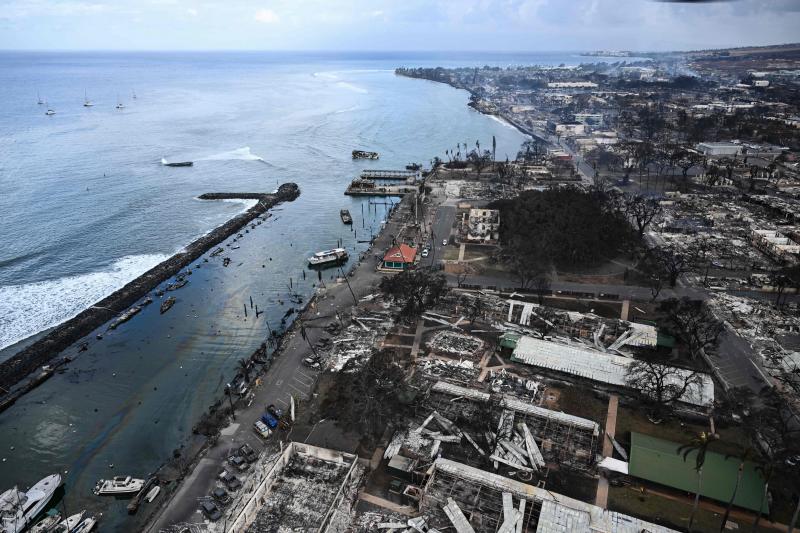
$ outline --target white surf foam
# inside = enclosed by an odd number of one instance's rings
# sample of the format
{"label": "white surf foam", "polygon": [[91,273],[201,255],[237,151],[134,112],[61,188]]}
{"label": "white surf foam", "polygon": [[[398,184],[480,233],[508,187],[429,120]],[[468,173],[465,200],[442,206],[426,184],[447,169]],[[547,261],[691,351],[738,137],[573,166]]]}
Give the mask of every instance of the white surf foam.
{"label": "white surf foam", "polygon": [[169,257],[159,254],[149,254],[124,257],[116,261],[106,270],[56,279],[21,285],[0,286],[0,349],[4,348],[37,333],[66,321],[115,291]]}
{"label": "white surf foam", "polygon": [[341,81],[336,83],[337,86],[362,94],[367,94],[368,90],[348,82]]}
{"label": "white surf foam", "polygon": [[233,150],[201,158],[197,160],[204,161],[217,161],[234,160],[257,161],[265,162],[265,160],[261,157],[252,153],[250,147],[244,147]]}

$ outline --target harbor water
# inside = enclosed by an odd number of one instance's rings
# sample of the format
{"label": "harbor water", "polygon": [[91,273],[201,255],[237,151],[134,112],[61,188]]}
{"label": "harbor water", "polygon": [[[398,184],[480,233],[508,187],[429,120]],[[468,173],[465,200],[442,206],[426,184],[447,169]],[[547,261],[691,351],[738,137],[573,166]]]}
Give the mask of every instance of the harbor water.
{"label": "harbor water", "polygon": [[[238,360],[251,354],[291,308],[290,288],[308,298],[319,279],[306,268],[306,256],[341,242],[354,261],[386,217],[387,204],[342,195],[349,181],[365,168],[402,168],[410,162],[424,163],[461,143],[486,147],[497,137],[497,159],[513,158],[524,137],[512,127],[467,108],[468,94],[440,84],[394,76],[395,66],[474,65],[475,58],[456,56],[249,54],[56,54],[2,53],[0,61],[0,279],[0,360],[11,356],[26,339],[68,319],[248,206],[242,202],[197,200],[205,192],[271,192],[280,182],[298,182],[302,192],[298,199],[272,210],[270,218],[225,247],[230,263],[195,261],[188,285],[174,292],[175,306],[161,316],[158,299],[131,320],[97,340],[92,336],[84,352],[73,346],[64,353],[77,357],[69,366],[0,415],[0,491],[17,484],[24,489],[50,473],[61,472],[67,484],[63,504],[70,513],[85,508],[102,515],[101,531],[129,531],[134,523],[125,513],[125,501],[92,496],[91,489],[98,479],[116,475],[145,476],[169,458],[191,435],[192,427],[232,377]],[[476,59],[479,64],[578,63],[578,55],[554,54],[543,56],[488,56]],[[379,151],[379,161],[351,160],[352,149]],[[352,228],[341,224],[339,209],[349,209],[354,219]],[[248,306],[250,297],[265,312],[257,320]],[[167,167],[162,161],[194,161],[192,167]],[[84,108],[84,94],[95,105]]]}

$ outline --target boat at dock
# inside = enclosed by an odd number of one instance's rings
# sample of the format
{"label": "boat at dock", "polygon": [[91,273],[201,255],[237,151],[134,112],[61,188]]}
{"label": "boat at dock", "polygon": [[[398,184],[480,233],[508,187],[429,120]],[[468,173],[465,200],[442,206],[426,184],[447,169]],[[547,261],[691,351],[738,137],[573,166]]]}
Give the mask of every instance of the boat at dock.
{"label": "boat at dock", "polygon": [[88,516],[83,519],[77,526],[70,531],[70,533],[88,533],[94,528],[97,523],[97,519],[93,516]]}
{"label": "boat at dock", "polygon": [[153,487],[147,492],[147,494],[144,500],[148,503],[152,503],[153,500],[157,497],[160,492],[160,486],[157,485]]}
{"label": "boat at dock", "polygon": [[7,490],[0,495],[0,533],[14,533],[25,530],[48,504],[57,488],[61,485],[62,480],[60,474],[54,474],[44,478],[31,487],[27,492],[20,491],[17,487]]}
{"label": "boat at dock", "polygon": [[191,161],[175,162],[168,162],[166,159],[162,158],[161,163],[163,166],[174,167],[189,167],[193,166],[193,162]]}
{"label": "boat at dock", "polygon": [[341,210],[340,211],[340,217],[341,219],[344,224],[352,224],[353,220],[350,213],[348,209],[343,209]]}
{"label": "boat at dock", "polygon": [[348,256],[347,251],[343,248],[337,248],[333,249],[316,252],[313,256],[308,258],[308,261],[311,266],[319,266],[323,265],[336,264],[347,260]]}
{"label": "boat at dock", "polygon": [[145,484],[145,480],[134,478],[130,476],[117,476],[109,480],[99,480],[93,491],[95,495],[126,495],[138,493]]}
{"label": "boat at dock", "polygon": [[375,160],[379,159],[379,155],[377,152],[357,150],[352,150],[352,159],[370,159]]}
{"label": "boat at dock", "polygon": [[56,511],[55,514],[47,515],[30,529],[30,533],[49,533],[55,530],[56,526],[60,523],[62,519],[61,515]]}
{"label": "boat at dock", "polygon": [[85,511],[81,511],[80,513],[75,514],[68,517],[62,521],[53,529],[48,531],[48,533],[72,533],[79,525],[82,521],[85,513]]}
{"label": "boat at dock", "polygon": [[160,307],[160,314],[163,314],[167,312],[174,304],[176,300],[174,297],[169,297],[163,301]]}

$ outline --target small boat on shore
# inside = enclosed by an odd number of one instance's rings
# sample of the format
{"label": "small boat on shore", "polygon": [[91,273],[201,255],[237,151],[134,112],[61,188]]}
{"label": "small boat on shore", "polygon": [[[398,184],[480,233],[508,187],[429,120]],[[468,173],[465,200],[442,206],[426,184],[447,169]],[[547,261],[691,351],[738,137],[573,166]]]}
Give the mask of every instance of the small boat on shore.
{"label": "small boat on shore", "polygon": [[340,211],[340,217],[343,223],[346,224],[352,224],[353,221],[350,213],[348,209],[343,209],[341,210]]}
{"label": "small boat on shore", "polygon": [[163,158],[162,157],[161,163],[163,166],[174,167],[189,167],[193,166],[193,162],[191,161],[175,162],[167,162],[167,160]]}
{"label": "small boat on shore", "polygon": [[169,297],[163,301],[160,307],[160,313],[163,314],[167,312],[174,304],[176,300],[174,297]]}
{"label": "small boat on shore", "polygon": [[94,490],[94,495],[125,495],[138,493],[145,484],[145,480],[134,478],[130,476],[117,476],[109,480],[99,480]]}
{"label": "small boat on shore", "polygon": [[343,248],[337,248],[333,249],[316,252],[313,256],[308,258],[308,261],[311,266],[318,266],[332,264],[336,264],[347,260],[348,256],[347,251]]}
{"label": "small boat on shore", "polygon": [[157,497],[160,492],[160,487],[161,486],[158,485],[154,486],[150,489],[145,497],[145,501],[148,503],[152,503],[153,500]]}
{"label": "small boat on shore", "polygon": [[62,480],[60,474],[53,474],[42,479],[25,492],[20,491],[17,487],[7,490],[0,495],[0,533],[14,533],[25,530],[48,504],[57,488],[61,485]]}
{"label": "small boat on shore", "polygon": [[368,159],[375,160],[379,159],[379,155],[377,152],[357,150],[352,150],[352,159]]}

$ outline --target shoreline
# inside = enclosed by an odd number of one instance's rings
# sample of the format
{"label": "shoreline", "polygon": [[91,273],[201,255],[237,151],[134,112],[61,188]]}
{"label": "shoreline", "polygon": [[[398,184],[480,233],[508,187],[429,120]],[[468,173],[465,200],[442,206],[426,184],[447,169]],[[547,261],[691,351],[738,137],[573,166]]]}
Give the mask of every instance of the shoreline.
{"label": "shoreline", "polygon": [[228,200],[232,199],[257,200],[256,205],[230,219],[187,245],[181,250],[75,316],[53,328],[42,337],[24,348],[0,364],[0,409],[0,413],[8,408],[20,397],[43,381],[39,374],[23,387],[17,387],[22,380],[53,359],[66,349],[143,298],[162,282],[175,275],[206,252],[276,205],[296,199],[301,192],[295,183],[284,183],[273,193],[208,193],[198,196],[202,200]]}
{"label": "shoreline", "polygon": [[[467,106],[484,115],[492,117],[496,117],[506,122],[524,135],[535,138],[550,145],[550,141],[528,128],[519,124],[512,118],[501,112],[495,112],[493,113],[485,111],[478,106],[470,99]],[[458,90],[464,90],[472,97],[477,96],[470,89],[444,81],[415,76],[411,76],[395,71],[395,75],[412,79],[428,81],[443,84]]]}
{"label": "shoreline", "polygon": [[[165,493],[158,506],[149,511],[143,518],[142,531],[153,532],[164,519],[164,515],[176,501],[187,481],[218,443],[222,430],[233,423],[223,395],[204,412],[193,428],[194,438],[190,438],[186,444],[193,443],[193,449],[186,448],[180,459],[186,462],[179,467],[174,461],[168,461],[150,475],[158,476],[171,469],[175,469],[175,474],[168,484],[162,484],[162,489]],[[326,288],[321,293],[318,287],[293,316],[292,323],[279,334],[269,337],[275,344],[271,348],[265,341],[249,355],[248,360],[258,365],[257,371],[252,374],[251,382],[268,375],[276,361],[286,356],[294,348],[289,344],[302,335],[301,329],[304,321],[320,318],[310,313],[316,312],[321,302],[329,298],[335,298],[335,293],[340,292],[345,293],[346,284],[342,282]],[[367,248],[359,255],[359,259],[343,272],[345,276],[352,277],[353,283],[357,283],[357,274],[363,263],[374,251],[376,242],[383,236],[402,204],[411,196],[406,194],[387,215],[385,225],[374,237]],[[244,415],[240,412],[249,409],[249,404],[245,404],[246,398],[238,397],[231,405],[233,414]],[[343,316],[350,312],[357,304],[351,303],[347,295],[346,304],[336,308]],[[205,420],[210,423],[202,431],[198,428]],[[310,328],[307,335],[319,335]],[[263,395],[269,391],[262,389],[256,394]],[[305,349],[305,340],[301,347]]]}

